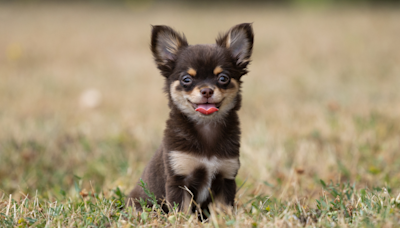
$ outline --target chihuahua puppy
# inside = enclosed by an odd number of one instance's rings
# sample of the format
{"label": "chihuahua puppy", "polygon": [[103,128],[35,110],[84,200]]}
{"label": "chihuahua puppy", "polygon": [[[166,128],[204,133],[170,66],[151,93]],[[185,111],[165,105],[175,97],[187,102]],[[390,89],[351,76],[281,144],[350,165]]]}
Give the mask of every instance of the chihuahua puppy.
{"label": "chihuahua puppy", "polygon": [[[174,205],[178,205],[180,211],[195,211],[194,205],[205,210],[211,202],[219,203],[233,207],[236,191],[235,179],[240,165],[239,159],[240,133],[239,121],[237,112],[241,105],[241,77],[246,74],[253,46],[253,33],[252,24],[244,23],[233,27],[226,33],[216,39],[216,44],[194,45],[189,45],[184,35],[178,33],[168,26],[152,26],[151,49],[158,68],[165,79],[165,91],[168,95],[170,112],[166,125],[162,144],[146,167],[141,178],[147,185],[149,190],[156,196],[160,203],[166,202],[162,208],[166,211]],[[132,191],[129,196],[137,209],[141,210],[138,198],[149,199],[139,184]]]}

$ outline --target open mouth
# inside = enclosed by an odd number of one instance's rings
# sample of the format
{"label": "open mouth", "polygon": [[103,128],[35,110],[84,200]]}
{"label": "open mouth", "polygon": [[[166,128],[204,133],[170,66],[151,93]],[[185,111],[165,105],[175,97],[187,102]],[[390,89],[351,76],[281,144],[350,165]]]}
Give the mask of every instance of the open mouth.
{"label": "open mouth", "polygon": [[195,110],[205,115],[209,115],[213,113],[218,111],[220,106],[221,106],[222,101],[218,103],[200,103],[196,104],[191,102],[188,100],[192,105]]}

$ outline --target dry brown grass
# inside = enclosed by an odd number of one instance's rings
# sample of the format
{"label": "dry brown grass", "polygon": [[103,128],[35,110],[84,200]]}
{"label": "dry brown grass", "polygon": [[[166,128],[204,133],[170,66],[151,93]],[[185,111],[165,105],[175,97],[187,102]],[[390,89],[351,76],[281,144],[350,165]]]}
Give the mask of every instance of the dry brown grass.
{"label": "dry brown grass", "polygon": [[[83,185],[90,190],[89,181],[95,186],[96,191],[112,189],[118,186],[126,192],[134,185],[146,163],[161,141],[165,121],[168,115],[167,100],[162,92],[163,81],[154,64],[149,49],[150,24],[166,24],[184,32],[190,43],[212,43],[217,34],[240,22],[254,22],[255,38],[254,53],[249,75],[243,77],[243,107],[240,114],[242,128],[241,167],[237,180],[240,184],[247,180],[239,195],[245,198],[252,195],[263,194],[287,200],[307,200],[321,197],[321,187],[318,180],[355,183],[359,188],[387,187],[398,194],[400,185],[400,44],[400,14],[398,9],[295,9],[277,8],[261,5],[240,7],[224,6],[211,8],[173,5],[147,5],[123,7],[112,5],[85,5],[71,4],[23,5],[1,4],[0,10],[0,191],[18,198],[21,193],[33,193],[38,189],[50,198],[60,189],[73,193],[73,175],[84,177]],[[100,105],[94,109],[82,107],[79,102],[82,92],[92,88],[98,90],[102,97]]]}

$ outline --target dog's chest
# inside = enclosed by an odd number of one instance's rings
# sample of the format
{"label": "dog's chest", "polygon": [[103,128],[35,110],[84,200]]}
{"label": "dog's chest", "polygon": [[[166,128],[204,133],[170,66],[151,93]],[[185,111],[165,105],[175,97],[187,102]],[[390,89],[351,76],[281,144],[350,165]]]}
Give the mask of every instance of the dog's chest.
{"label": "dog's chest", "polygon": [[172,170],[173,170],[174,174],[179,175],[187,176],[194,175],[197,170],[201,169],[205,171],[203,178],[205,183],[198,190],[197,188],[198,194],[196,200],[199,204],[205,201],[209,195],[208,189],[211,188],[212,179],[213,180],[217,174],[226,179],[234,179],[240,166],[239,159],[238,157],[232,158],[218,158],[215,156],[209,158],[205,157],[202,157],[183,152],[177,151],[171,151],[169,154],[169,158]]}

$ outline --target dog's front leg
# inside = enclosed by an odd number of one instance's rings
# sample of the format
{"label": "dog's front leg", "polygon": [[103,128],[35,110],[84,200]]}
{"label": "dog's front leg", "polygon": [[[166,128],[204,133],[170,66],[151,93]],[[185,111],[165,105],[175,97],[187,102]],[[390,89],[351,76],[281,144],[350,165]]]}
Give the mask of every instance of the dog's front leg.
{"label": "dog's front leg", "polygon": [[226,205],[228,205],[233,206],[234,204],[235,197],[236,193],[236,183],[234,179],[225,179],[224,181],[225,183],[223,191],[224,199]]}
{"label": "dog's front leg", "polygon": [[184,182],[184,177],[180,176],[172,176],[167,179],[166,188],[166,199],[169,205],[173,208],[175,203],[179,205],[178,209],[180,210],[178,211],[188,212],[189,207],[191,203],[192,198],[188,191],[183,187],[185,187]]}
{"label": "dog's front leg", "polygon": [[235,197],[236,191],[236,183],[234,179],[226,179],[222,178],[221,177],[220,182],[222,182],[219,187],[219,189],[215,189],[216,191],[216,195],[214,201],[217,205],[220,204],[220,205],[233,206],[234,204]]}

